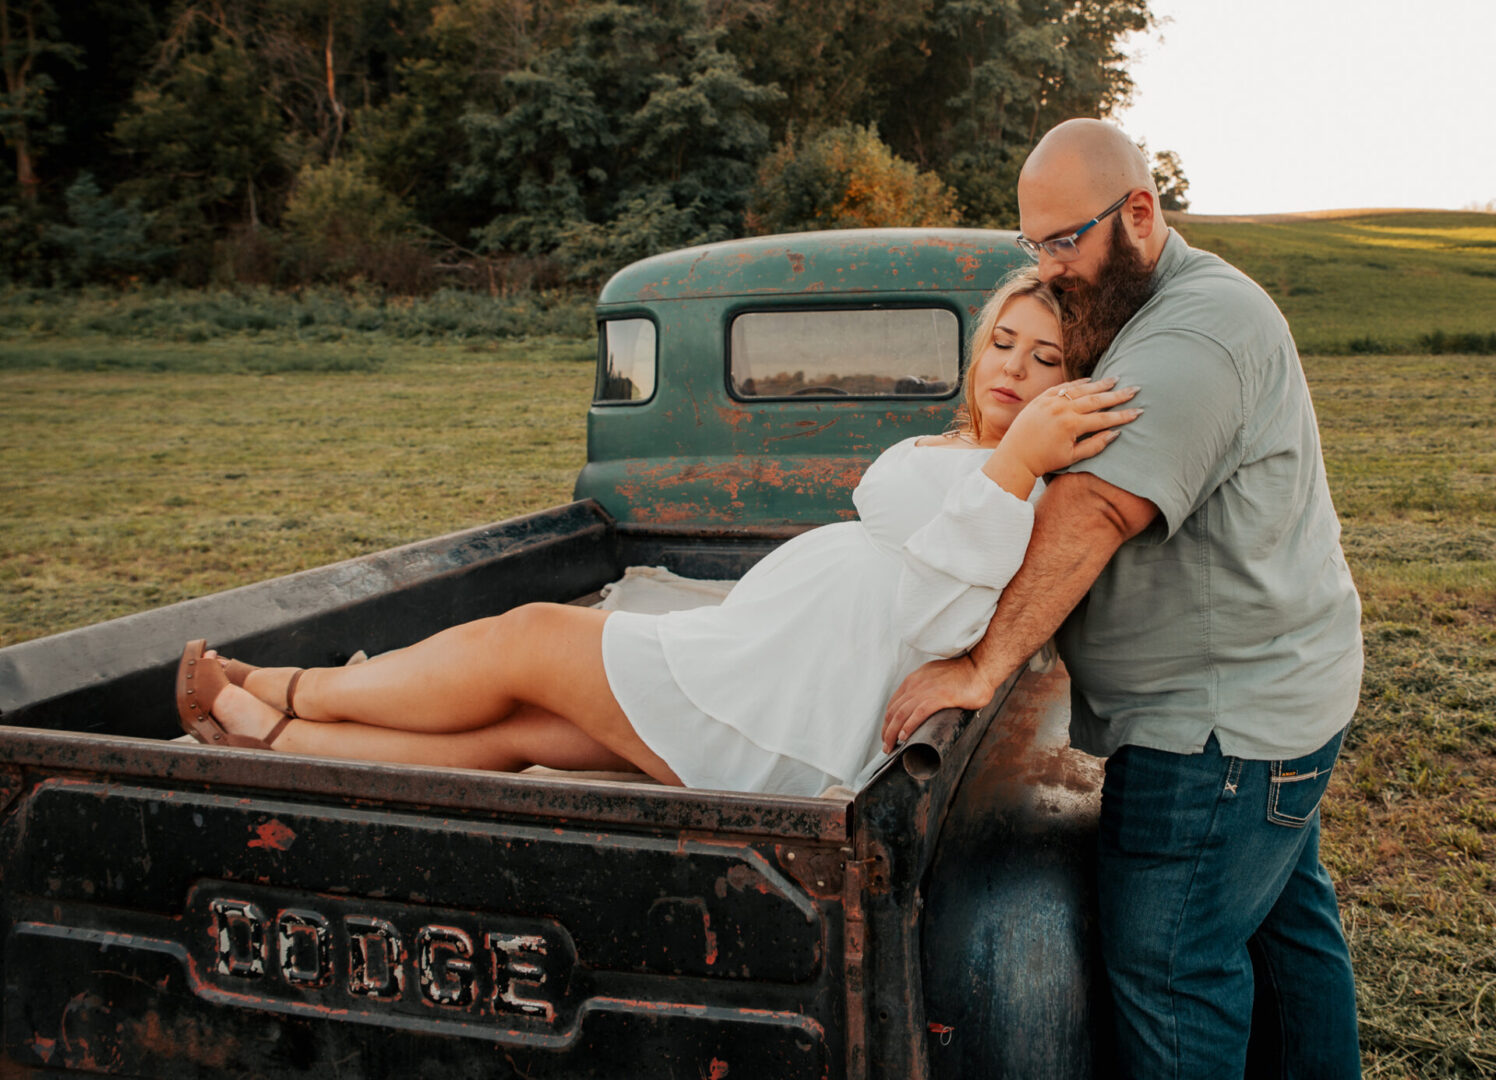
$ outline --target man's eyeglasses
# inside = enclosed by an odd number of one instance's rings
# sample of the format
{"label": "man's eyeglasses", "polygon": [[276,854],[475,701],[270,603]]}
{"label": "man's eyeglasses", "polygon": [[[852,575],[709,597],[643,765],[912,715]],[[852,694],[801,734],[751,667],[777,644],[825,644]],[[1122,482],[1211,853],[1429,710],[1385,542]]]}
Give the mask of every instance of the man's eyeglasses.
{"label": "man's eyeglasses", "polygon": [[1078,244],[1079,238],[1107,217],[1121,208],[1133,192],[1129,191],[1116,201],[1070,235],[1042,241],[1033,241],[1021,235],[1015,238],[1017,246],[1036,262],[1041,251],[1059,261],[1072,261],[1079,256]]}

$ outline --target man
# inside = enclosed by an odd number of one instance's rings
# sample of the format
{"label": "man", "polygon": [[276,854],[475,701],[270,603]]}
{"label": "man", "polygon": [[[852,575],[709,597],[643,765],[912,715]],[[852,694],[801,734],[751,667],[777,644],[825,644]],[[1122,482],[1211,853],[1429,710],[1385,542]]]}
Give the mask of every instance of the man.
{"label": "man", "polygon": [[1072,680],[1071,744],[1107,761],[1099,836],[1101,936],[1124,1070],[1136,1078],[1242,1077],[1257,978],[1271,987],[1283,1035],[1283,1076],[1359,1077],[1354,987],[1332,887],[1318,857],[1318,803],[1358,698],[1362,664],[1359,603],[1341,552],[1312,407],[1288,326],[1263,290],[1215,256],[1193,250],[1164,223],[1145,159],[1119,130],[1098,120],[1072,120],[1047,133],[1024,165],[1018,187],[1023,245],[1084,325],[1066,340],[1067,359],[1142,389],[1132,403],[1146,410],[1106,451],[1053,478],[1038,507],[1026,563],[1005,591],[987,635],[968,656],[921,667],[895,693],[884,722],[888,746],[942,707],[976,708],[1055,631]]}

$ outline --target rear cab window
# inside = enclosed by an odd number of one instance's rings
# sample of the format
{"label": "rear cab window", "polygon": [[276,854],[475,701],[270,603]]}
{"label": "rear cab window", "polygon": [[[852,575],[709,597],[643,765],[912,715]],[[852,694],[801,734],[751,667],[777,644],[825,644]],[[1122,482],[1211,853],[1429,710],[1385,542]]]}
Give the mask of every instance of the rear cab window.
{"label": "rear cab window", "polygon": [[960,378],[961,334],[958,314],[945,307],[851,307],[843,309],[745,311],[733,317],[728,334],[728,390],[740,400],[787,398],[943,398],[955,394]]}

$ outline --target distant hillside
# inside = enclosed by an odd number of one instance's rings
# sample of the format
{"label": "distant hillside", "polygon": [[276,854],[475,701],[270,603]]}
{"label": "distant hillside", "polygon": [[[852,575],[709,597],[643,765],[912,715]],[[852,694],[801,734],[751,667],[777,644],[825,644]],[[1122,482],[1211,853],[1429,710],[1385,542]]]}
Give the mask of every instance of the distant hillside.
{"label": "distant hillside", "polygon": [[1248,216],[1169,215],[1169,220],[1193,245],[1217,253],[1252,276],[1274,297],[1291,323],[1302,353],[1429,351],[1430,343],[1444,351],[1496,352],[1496,214],[1456,211],[1370,209]]}

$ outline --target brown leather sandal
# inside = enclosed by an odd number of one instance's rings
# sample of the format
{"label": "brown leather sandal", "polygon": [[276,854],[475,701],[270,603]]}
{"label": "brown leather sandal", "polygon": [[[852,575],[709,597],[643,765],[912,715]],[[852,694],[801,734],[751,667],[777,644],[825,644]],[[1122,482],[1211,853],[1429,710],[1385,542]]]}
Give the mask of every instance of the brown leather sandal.
{"label": "brown leather sandal", "polygon": [[265,739],[229,733],[212,714],[212,706],[224,688],[231,684],[221,665],[215,661],[204,658],[205,640],[197,639],[186,644],[179,665],[176,683],[176,699],[180,722],[184,731],[204,744],[259,749],[272,749],[272,745],[293,718],[291,714],[284,715]]}

